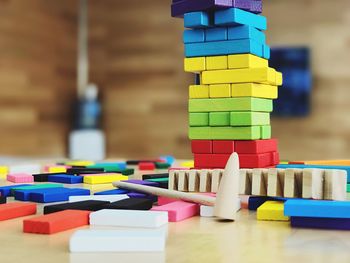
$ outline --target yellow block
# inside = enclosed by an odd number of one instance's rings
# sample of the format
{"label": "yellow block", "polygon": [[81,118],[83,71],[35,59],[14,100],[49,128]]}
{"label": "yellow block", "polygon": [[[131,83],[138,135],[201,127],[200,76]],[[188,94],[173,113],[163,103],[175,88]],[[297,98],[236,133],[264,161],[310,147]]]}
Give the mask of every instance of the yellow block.
{"label": "yellow block", "polygon": [[283,83],[283,76],[281,72],[276,72],[276,84],[277,86],[281,86]]}
{"label": "yellow block", "polygon": [[216,84],[212,85],[209,85],[209,97],[212,98],[227,98],[231,97],[231,85],[229,84]]}
{"label": "yellow block", "polygon": [[289,221],[289,217],[285,216],[284,215],[284,203],[279,201],[267,201],[257,209],[257,219],[259,220],[278,221]]}
{"label": "yellow block", "polygon": [[51,166],[53,167],[49,167],[48,170],[49,173],[62,173],[60,172],[65,173],[67,170],[67,168],[63,166]]}
{"label": "yellow block", "polygon": [[202,84],[214,84],[235,83],[251,83],[249,82],[276,85],[277,85],[276,80],[276,71],[272,68],[254,68],[250,69],[238,69],[220,70],[204,71],[201,73],[202,77]]}
{"label": "yellow block", "polygon": [[250,68],[267,68],[268,66],[268,60],[249,54],[241,54],[237,55],[229,55],[228,58],[228,68],[231,69]]}
{"label": "yellow block", "polygon": [[119,174],[109,174],[111,175],[102,176],[104,175],[90,176],[84,176],[84,183],[91,184],[104,184],[111,183],[115,181],[128,180],[128,176],[126,176]]}
{"label": "yellow block", "polygon": [[189,168],[193,168],[194,166],[194,161],[185,161],[187,162],[183,162],[181,163],[181,167]]}
{"label": "yellow block", "polygon": [[111,184],[113,183],[110,183],[106,184],[86,184],[84,185],[84,189],[89,189],[91,193],[95,193],[97,192],[110,190],[117,189]]}
{"label": "yellow block", "polygon": [[210,57],[206,57],[206,70],[213,70],[228,69],[228,56],[214,56]]}
{"label": "yellow block", "polygon": [[0,166],[0,178],[2,179],[6,179],[8,172],[8,167],[4,166]]}
{"label": "yellow block", "polygon": [[350,160],[316,160],[312,161],[299,161],[302,162],[308,165],[328,165],[345,166],[350,166]]}
{"label": "yellow block", "polygon": [[205,98],[209,98],[209,86],[207,85],[191,85],[189,88],[189,98],[192,99]]}
{"label": "yellow block", "polygon": [[85,166],[94,165],[95,163],[91,161],[85,160],[81,160],[77,161],[69,161],[65,163],[66,165],[73,166]]}
{"label": "yellow block", "polygon": [[196,57],[192,58],[185,58],[184,61],[184,68],[185,72],[198,72],[205,71],[206,69],[206,58],[204,57]]}
{"label": "yellow block", "polygon": [[231,96],[234,97],[253,97],[262,98],[277,99],[278,97],[278,87],[276,86],[268,85],[264,84],[248,83],[244,83],[240,84],[232,84],[231,87]]}

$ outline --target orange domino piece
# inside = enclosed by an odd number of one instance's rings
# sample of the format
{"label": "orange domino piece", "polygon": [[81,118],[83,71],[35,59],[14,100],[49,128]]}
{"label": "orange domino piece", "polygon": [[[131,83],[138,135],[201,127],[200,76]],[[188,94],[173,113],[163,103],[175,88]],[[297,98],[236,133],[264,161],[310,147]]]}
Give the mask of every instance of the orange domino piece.
{"label": "orange domino piece", "polygon": [[0,221],[2,221],[15,218],[36,214],[37,209],[37,205],[32,203],[26,203],[12,202],[14,203],[9,203],[0,205]]}
{"label": "orange domino piece", "polygon": [[89,225],[89,216],[92,211],[74,210],[65,210],[58,212],[49,214],[28,219],[23,221],[23,232],[25,233],[48,234],[52,234],[79,227]]}
{"label": "orange domino piece", "polygon": [[316,160],[312,161],[298,161],[288,162],[291,164],[297,164],[314,165],[327,165],[344,166],[350,166],[350,160]]}

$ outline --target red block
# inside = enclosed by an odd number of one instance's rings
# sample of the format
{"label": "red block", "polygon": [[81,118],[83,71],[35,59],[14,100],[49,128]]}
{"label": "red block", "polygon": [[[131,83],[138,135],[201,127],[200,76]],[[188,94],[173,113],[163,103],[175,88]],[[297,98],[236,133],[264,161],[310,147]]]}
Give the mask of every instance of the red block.
{"label": "red block", "polygon": [[139,170],[155,170],[155,164],[152,162],[140,162],[138,166]]}
{"label": "red block", "polygon": [[279,154],[278,152],[273,152],[271,153],[272,155],[272,164],[274,165],[278,165],[280,163],[280,159]]}
{"label": "red block", "polygon": [[220,168],[224,168],[230,156],[230,154],[194,154],[194,164],[195,168],[200,169],[208,168],[209,169]]}
{"label": "red block", "polygon": [[92,211],[72,210],[66,210],[62,211],[28,219],[23,221],[23,232],[25,233],[48,234],[52,234],[79,227],[89,225],[89,215]]}
{"label": "red block", "polygon": [[239,154],[255,154],[259,153],[276,152],[277,150],[277,145],[278,143],[276,139],[269,139],[267,140],[262,140],[242,141],[235,141],[235,151]]}
{"label": "red block", "polygon": [[191,144],[192,153],[213,153],[213,144],[211,140],[193,140],[192,139]]}
{"label": "red block", "polygon": [[214,140],[213,143],[213,153],[216,154],[230,154],[234,152],[235,150],[235,146],[234,148],[235,142],[236,141],[228,141]]}
{"label": "red block", "polygon": [[9,203],[0,205],[0,221],[26,216],[34,214],[36,214],[37,209],[37,205],[32,203],[23,203],[15,202],[13,203]]}
{"label": "red block", "polygon": [[262,168],[270,166],[272,166],[272,154],[270,153],[263,153],[261,154],[239,154],[240,169],[241,168]]}

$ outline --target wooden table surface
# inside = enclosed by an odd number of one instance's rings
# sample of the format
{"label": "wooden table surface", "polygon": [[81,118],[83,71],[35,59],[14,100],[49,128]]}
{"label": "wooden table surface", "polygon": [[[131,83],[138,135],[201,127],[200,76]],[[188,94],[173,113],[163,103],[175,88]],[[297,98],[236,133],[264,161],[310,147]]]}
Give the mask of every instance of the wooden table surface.
{"label": "wooden table surface", "polygon": [[[240,210],[237,222],[219,222],[212,218],[195,217],[178,223],[169,223],[168,229],[169,233],[165,253],[78,253],[70,254],[68,248],[69,238],[76,229],[51,235],[23,234],[22,229],[22,222],[24,218],[9,220],[0,222],[0,262],[53,263],[69,262],[74,263],[100,263],[117,262],[126,263],[130,262],[147,263],[169,262],[179,263],[248,262],[272,262],[295,263],[350,262],[350,232],[344,231],[311,230],[305,229],[292,229],[287,222],[275,222],[257,221],[255,212]],[[69,187],[85,187],[97,191],[105,186],[70,185]],[[0,185],[9,184],[4,180],[0,180]],[[39,205],[39,214],[43,206]]]}

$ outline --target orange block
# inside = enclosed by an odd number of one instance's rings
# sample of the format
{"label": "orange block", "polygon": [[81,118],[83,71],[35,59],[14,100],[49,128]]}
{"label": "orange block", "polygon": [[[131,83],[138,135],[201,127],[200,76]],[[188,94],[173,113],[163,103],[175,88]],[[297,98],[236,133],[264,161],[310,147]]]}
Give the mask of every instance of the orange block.
{"label": "orange block", "polygon": [[298,161],[288,162],[291,164],[297,164],[314,165],[328,165],[345,166],[350,166],[350,160],[316,160],[312,161]]}
{"label": "orange block", "polygon": [[32,203],[23,203],[15,202],[13,203],[9,203],[0,205],[0,221],[26,216],[34,214],[36,214],[37,209],[37,205]]}

